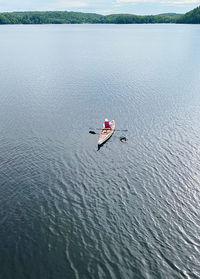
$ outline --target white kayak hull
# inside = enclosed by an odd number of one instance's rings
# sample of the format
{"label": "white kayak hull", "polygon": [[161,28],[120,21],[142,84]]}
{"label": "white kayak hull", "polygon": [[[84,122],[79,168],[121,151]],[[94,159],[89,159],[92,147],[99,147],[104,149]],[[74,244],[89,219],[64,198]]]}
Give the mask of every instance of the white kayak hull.
{"label": "white kayak hull", "polygon": [[99,137],[98,144],[99,146],[103,144],[113,135],[115,128],[115,121],[114,120],[110,121],[111,123],[111,129],[102,129],[102,130]]}

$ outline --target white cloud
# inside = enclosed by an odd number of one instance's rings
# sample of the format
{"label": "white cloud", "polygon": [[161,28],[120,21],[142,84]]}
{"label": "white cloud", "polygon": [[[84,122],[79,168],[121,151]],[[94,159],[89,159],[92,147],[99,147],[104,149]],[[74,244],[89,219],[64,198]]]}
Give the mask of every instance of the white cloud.
{"label": "white cloud", "polygon": [[49,4],[47,0],[47,4],[42,7],[42,10],[51,10],[49,11],[57,10],[59,11],[71,9],[74,10],[76,10],[80,8],[88,7],[89,3],[88,2],[83,0],[84,1],[78,0],[57,0],[59,1],[54,1],[50,3]]}
{"label": "white cloud", "polygon": [[200,4],[200,0],[116,0],[117,4],[128,3],[150,3],[167,4],[176,5],[193,4]]}
{"label": "white cloud", "polygon": [[200,4],[200,1],[198,0],[178,0],[174,1],[172,0],[166,1],[168,0],[164,1],[163,2],[163,3],[172,4],[178,5],[181,4],[179,5],[188,4]]}
{"label": "white cloud", "polygon": [[0,12],[13,11],[35,11],[54,10],[56,11],[69,10],[87,12],[98,12],[103,14],[118,13],[124,13],[145,14],[169,12],[179,12],[183,13],[193,9],[200,4],[200,0],[0,0]]}
{"label": "white cloud", "polygon": [[54,10],[75,9],[79,8],[86,7],[89,5],[88,0],[47,0],[43,1],[39,0],[0,0],[0,11],[21,11],[26,10],[24,11],[31,10]]}
{"label": "white cloud", "polygon": [[61,8],[65,8],[78,7],[84,7],[88,6],[88,3],[83,1],[75,1],[77,0],[73,1],[73,0],[68,1],[62,0],[64,1],[58,1],[56,4],[57,7]]}

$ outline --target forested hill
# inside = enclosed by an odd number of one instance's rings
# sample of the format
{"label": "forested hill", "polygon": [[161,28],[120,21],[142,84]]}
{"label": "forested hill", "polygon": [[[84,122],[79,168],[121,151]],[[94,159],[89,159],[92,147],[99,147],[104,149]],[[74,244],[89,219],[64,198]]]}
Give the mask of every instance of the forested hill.
{"label": "forested hill", "polygon": [[174,23],[177,17],[182,16],[178,14],[168,14],[144,16],[140,16],[129,14],[114,14],[105,16],[98,14],[89,13],[67,12],[68,11],[60,12],[53,11],[51,12],[18,12],[4,13],[0,13],[0,24],[65,24],[73,24],[96,23],[100,23],[107,24],[105,23],[121,24],[144,23]]}
{"label": "forested hill", "polygon": [[0,24],[83,24],[92,23],[90,24],[98,23],[107,24],[105,23],[116,24],[153,23],[200,23],[200,7],[199,7],[184,15],[173,13],[169,13],[157,15],[153,15],[141,16],[130,14],[113,14],[105,16],[99,14],[91,13],[85,13],[61,11],[35,12],[20,12],[0,13]]}
{"label": "forested hill", "polygon": [[177,23],[185,23],[196,24],[200,24],[200,6],[191,11],[185,14],[177,19]]}
{"label": "forested hill", "polygon": [[164,13],[162,14],[158,14],[161,16],[169,17],[178,18],[178,17],[182,16],[182,14],[172,13]]}

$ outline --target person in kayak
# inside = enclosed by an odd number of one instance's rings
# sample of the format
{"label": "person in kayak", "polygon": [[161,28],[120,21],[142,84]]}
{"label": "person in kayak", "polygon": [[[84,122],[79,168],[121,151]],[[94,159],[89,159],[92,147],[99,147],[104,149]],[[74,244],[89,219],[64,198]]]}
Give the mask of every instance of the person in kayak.
{"label": "person in kayak", "polygon": [[104,124],[104,129],[111,129],[111,124],[107,118],[106,117]]}

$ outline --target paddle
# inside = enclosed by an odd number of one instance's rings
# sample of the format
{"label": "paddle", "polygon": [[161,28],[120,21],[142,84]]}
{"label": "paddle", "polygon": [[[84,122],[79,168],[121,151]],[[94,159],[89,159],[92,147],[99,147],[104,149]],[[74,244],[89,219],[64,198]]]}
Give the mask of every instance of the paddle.
{"label": "paddle", "polygon": [[[125,130],[120,129],[116,129],[113,131],[120,131],[127,132],[129,130],[125,129]],[[104,128],[100,129],[102,128],[91,128],[89,129],[98,130],[108,130]],[[90,134],[90,131],[89,132]]]}
{"label": "paddle", "polygon": [[[120,139],[121,142],[126,142],[128,140],[125,136],[121,136]],[[89,133],[92,134],[98,134],[94,131],[90,130]],[[98,144],[98,150],[97,151],[101,150],[100,149],[100,147]],[[127,130],[116,130],[119,131],[129,131]],[[105,129],[95,129],[98,130],[107,130]]]}

